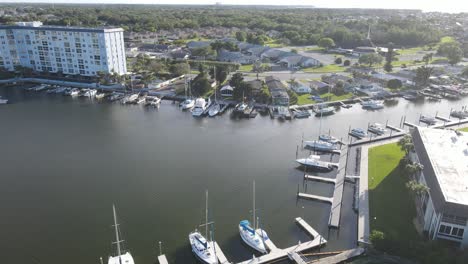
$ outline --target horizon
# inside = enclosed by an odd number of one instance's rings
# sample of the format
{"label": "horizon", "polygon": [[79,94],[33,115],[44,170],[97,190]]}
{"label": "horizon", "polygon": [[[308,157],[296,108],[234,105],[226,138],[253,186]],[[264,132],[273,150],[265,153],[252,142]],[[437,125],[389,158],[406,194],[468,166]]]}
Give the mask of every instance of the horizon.
{"label": "horizon", "polygon": [[370,0],[363,0],[358,3],[351,3],[344,0],[339,0],[331,2],[326,0],[305,1],[297,0],[292,0],[286,1],[291,4],[284,4],[284,2],[261,0],[240,0],[236,1],[232,0],[195,0],[175,0],[171,1],[167,0],[158,1],[157,3],[151,0],[138,0],[129,2],[128,0],[101,0],[100,4],[92,0],[75,0],[71,1],[61,0],[52,0],[48,1],[40,0],[31,0],[27,1],[21,0],[7,0],[1,4],[18,4],[22,3],[31,4],[84,4],[107,5],[117,4],[138,5],[155,5],[190,6],[192,5],[207,6],[220,4],[226,6],[257,6],[294,7],[336,9],[375,9],[398,10],[420,10],[424,12],[462,13],[468,12],[468,3],[461,4],[456,0],[447,0],[443,2],[430,2],[428,3],[423,0],[418,0],[409,2],[405,0],[396,0],[391,3],[386,2],[380,3]]}

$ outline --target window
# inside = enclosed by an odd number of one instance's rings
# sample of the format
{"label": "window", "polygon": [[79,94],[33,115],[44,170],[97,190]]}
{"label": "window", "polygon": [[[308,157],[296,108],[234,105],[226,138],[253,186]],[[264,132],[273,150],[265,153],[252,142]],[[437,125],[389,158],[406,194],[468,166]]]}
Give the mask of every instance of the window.
{"label": "window", "polygon": [[462,239],[464,234],[464,229],[462,228],[453,227],[441,224],[439,229],[439,233],[443,235],[445,235]]}

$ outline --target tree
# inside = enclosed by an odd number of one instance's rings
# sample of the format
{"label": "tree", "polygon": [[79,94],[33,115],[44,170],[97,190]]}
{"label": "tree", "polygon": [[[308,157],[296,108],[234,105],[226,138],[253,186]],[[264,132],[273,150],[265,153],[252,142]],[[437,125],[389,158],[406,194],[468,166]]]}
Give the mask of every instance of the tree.
{"label": "tree", "polygon": [[192,90],[193,93],[197,96],[202,96],[212,88],[209,81],[204,73],[201,73],[195,77],[191,84]]}
{"label": "tree", "polygon": [[214,55],[215,52],[214,51],[211,46],[208,46],[204,47],[196,48],[191,51],[191,55],[197,57],[205,57],[209,56]]}
{"label": "tree", "polygon": [[394,50],[393,45],[391,42],[388,46],[388,50],[385,57],[385,61],[384,70],[387,72],[391,72],[393,68],[392,63],[392,62],[394,58]]}
{"label": "tree", "polygon": [[433,58],[433,53],[427,53],[429,54],[425,54],[422,59],[423,62],[424,60],[426,67],[429,63],[430,62],[431,62]]}
{"label": "tree", "polygon": [[236,38],[237,40],[242,42],[246,41],[247,35],[247,33],[243,31],[239,31],[237,32],[236,33]]}
{"label": "tree", "polygon": [[402,87],[402,85],[403,85],[401,80],[397,79],[390,79],[387,83],[388,88],[393,89],[398,89]]}
{"label": "tree", "polygon": [[245,83],[247,82],[242,81],[235,87],[234,88],[233,93],[233,97],[235,100],[242,101],[246,98],[247,98],[251,95],[251,91],[252,89],[250,85],[251,84]]}
{"label": "tree", "polygon": [[416,75],[414,80],[417,86],[420,87],[424,87],[428,85],[429,83],[430,76],[431,76],[434,70],[434,68],[425,66],[421,66],[416,69]]}
{"label": "tree", "polygon": [[318,46],[326,49],[326,50],[330,49],[330,48],[335,46],[335,43],[333,39],[331,38],[321,38],[318,42]]}
{"label": "tree", "polygon": [[147,67],[148,70],[156,74],[160,73],[161,72],[166,70],[166,68],[164,64],[159,61],[155,60],[151,60],[149,63],[149,65]]}
{"label": "tree", "polygon": [[430,188],[425,185],[417,182],[418,181],[412,180],[410,181],[406,183],[406,187],[415,194],[415,195],[420,196],[428,192]]}
{"label": "tree", "polygon": [[407,156],[414,148],[414,144],[413,144],[411,136],[407,134],[398,141],[398,146],[400,146],[401,150],[403,150],[406,154]]}
{"label": "tree", "polygon": [[298,50],[296,49],[291,49],[291,52],[297,54],[298,54]]}
{"label": "tree", "polygon": [[334,62],[336,63],[334,64],[341,64],[343,62],[341,57],[337,57],[339,58],[336,58]]}
{"label": "tree", "polygon": [[350,60],[345,60],[343,63],[343,65],[347,67],[350,66],[351,62]]}
{"label": "tree", "polygon": [[376,249],[381,250],[385,250],[386,246],[385,245],[385,234],[382,232],[378,230],[372,230],[371,235],[370,233],[369,239]]}
{"label": "tree", "polygon": [[446,56],[448,60],[451,65],[454,65],[461,61],[463,57],[463,51],[462,51],[460,43],[455,41],[449,41],[451,42],[446,42],[441,44],[439,47],[437,52],[441,55]]}
{"label": "tree", "polygon": [[230,86],[234,87],[235,88],[239,86],[243,83],[244,79],[242,73],[235,73],[231,78],[230,83],[229,81]]}
{"label": "tree", "polygon": [[175,63],[171,65],[169,70],[173,76],[179,76],[184,75],[190,73],[190,66],[188,63],[182,62],[180,63]]}
{"label": "tree", "polygon": [[371,53],[367,54],[364,54],[359,57],[359,63],[364,64],[368,64],[370,68],[372,65],[381,63],[383,61],[383,57],[375,53]]}
{"label": "tree", "polygon": [[215,75],[215,69],[216,71],[216,80],[217,82],[222,84],[226,79],[228,75],[228,67],[224,65],[219,65],[215,67],[211,69],[210,68],[210,73],[209,73],[212,79],[214,79]]}
{"label": "tree", "polygon": [[463,70],[461,74],[463,77],[468,78],[468,66],[466,66]]}
{"label": "tree", "polygon": [[148,88],[148,84],[152,82],[156,78],[153,73],[149,72],[146,72],[142,74],[141,82],[144,84],[145,88]]}
{"label": "tree", "polygon": [[422,164],[418,163],[409,163],[405,165],[405,171],[409,174],[407,175],[414,176],[416,174],[417,174],[423,170],[424,168],[424,166]]}

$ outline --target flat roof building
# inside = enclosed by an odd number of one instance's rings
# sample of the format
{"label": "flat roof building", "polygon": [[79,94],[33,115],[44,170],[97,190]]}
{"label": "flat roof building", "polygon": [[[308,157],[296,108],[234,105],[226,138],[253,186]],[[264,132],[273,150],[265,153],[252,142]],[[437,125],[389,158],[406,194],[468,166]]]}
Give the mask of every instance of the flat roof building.
{"label": "flat roof building", "polygon": [[423,170],[417,180],[421,183],[429,187],[428,193],[417,198],[416,202],[419,221],[431,239],[442,239],[454,241],[464,247],[468,247],[468,133],[456,131],[417,127],[412,131],[412,135],[415,151],[410,157],[414,162],[418,162],[424,166]]}
{"label": "flat roof building", "polygon": [[74,27],[52,26],[44,25],[40,22],[19,22],[14,25],[0,25],[0,67],[12,71],[18,66],[27,67],[39,72],[48,72],[90,76],[94,76],[98,72],[102,72],[123,74],[127,73],[124,43],[123,36],[124,29],[120,28],[92,28]]}

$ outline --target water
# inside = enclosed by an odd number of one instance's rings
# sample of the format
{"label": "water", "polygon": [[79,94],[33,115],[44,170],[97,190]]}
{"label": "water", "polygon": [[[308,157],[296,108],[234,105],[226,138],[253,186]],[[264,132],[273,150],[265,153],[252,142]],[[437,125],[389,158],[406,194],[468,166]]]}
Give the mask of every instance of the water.
{"label": "water", "polygon": [[[170,102],[164,102],[159,109],[146,109],[140,106],[126,106],[83,99],[26,92],[13,88],[1,88],[0,95],[9,98],[12,104],[0,106],[1,181],[0,186],[0,254],[7,263],[26,263],[67,264],[98,263],[101,255],[105,261],[112,251],[112,203],[116,205],[123,236],[137,263],[154,263],[158,251],[158,241],[163,241],[163,251],[172,263],[196,263],[188,243],[188,234],[204,220],[204,190],[209,190],[210,216],[215,222],[215,237],[230,261],[240,261],[250,258],[253,252],[242,243],[236,227],[241,219],[249,219],[252,201],[252,181],[256,180],[257,206],[261,224],[275,244],[281,248],[309,239],[294,222],[295,217],[302,216],[329,241],[325,251],[354,247],[356,239],[356,216],[352,210],[352,185],[346,184],[340,230],[328,230],[329,205],[313,201],[296,200],[297,185],[302,183],[303,173],[295,168],[296,146],[301,144],[302,135],[312,139],[319,134],[319,118],[313,118],[283,122],[260,116],[252,120],[234,120],[227,113],[223,117],[196,119]],[[421,113],[431,115],[437,111],[446,117],[451,108],[460,108],[468,103],[466,98],[465,101],[415,104],[401,99],[397,105],[374,112],[367,112],[356,106],[350,109],[342,109],[336,115],[323,118],[322,129],[346,140],[349,127],[366,127],[368,122],[390,123],[398,126],[402,115],[407,115],[407,120],[415,122]],[[329,184],[309,182],[308,193],[331,196],[334,188]]]}

